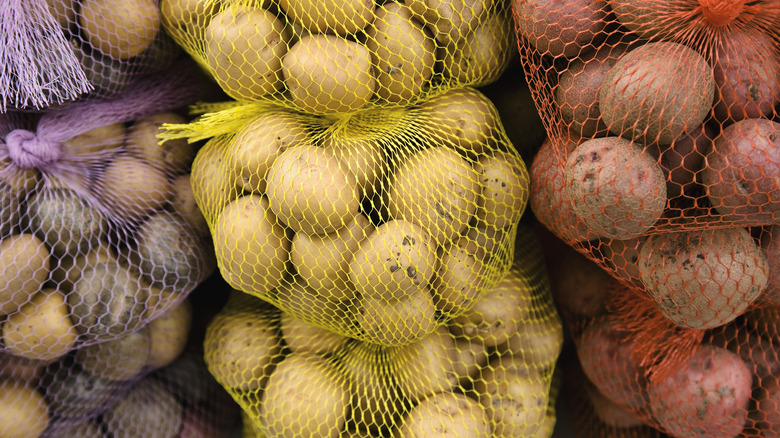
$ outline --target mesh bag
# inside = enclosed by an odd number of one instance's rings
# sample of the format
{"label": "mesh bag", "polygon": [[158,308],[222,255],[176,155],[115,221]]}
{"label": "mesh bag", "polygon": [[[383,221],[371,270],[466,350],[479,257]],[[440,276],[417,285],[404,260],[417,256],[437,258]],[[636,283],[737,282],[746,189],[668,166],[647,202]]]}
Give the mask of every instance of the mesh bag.
{"label": "mesh bag", "polygon": [[375,2],[371,0],[317,0],[313,2],[294,0],[275,2],[260,0],[165,0],[161,2],[162,24],[174,40],[209,72],[229,96],[240,101],[274,101],[296,110],[314,114],[333,114],[350,113],[366,108],[412,104],[454,86],[485,85],[498,79],[516,54],[508,2],[501,0],[418,0],[407,2]]}
{"label": "mesh bag", "polygon": [[0,42],[4,48],[0,56],[0,113],[10,109],[38,110],[85,98],[111,98],[123,92],[136,77],[169,68],[180,52],[180,47],[163,31],[158,0],[9,0],[0,3]]}
{"label": "mesh bag", "polygon": [[384,346],[353,339],[308,323],[256,297],[236,291],[226,305],[209,324],[204,341],[205,360],[209,370],[241,406],[244,417],[244,436],[460,436],[490,437],[549,436],[555,419],[553,373],[562,342],[562,327],[549,294],[549,282],[539,248],[533,243],[534,236],[524,228],[518,244],[527,250],[521,253],[507,277],[480,301],[475,310],[462,318],[453,319],[419,340],[402,346]]}

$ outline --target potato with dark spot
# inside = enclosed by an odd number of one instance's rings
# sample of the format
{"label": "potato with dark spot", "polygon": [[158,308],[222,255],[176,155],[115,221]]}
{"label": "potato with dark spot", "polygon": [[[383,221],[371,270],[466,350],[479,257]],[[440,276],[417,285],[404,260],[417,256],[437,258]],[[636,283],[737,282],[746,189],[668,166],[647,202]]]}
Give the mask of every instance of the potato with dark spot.
{"label": "potato with dark spot", "polygon": [[559,0],[553,1],[528,1],[512,0],[519,35],[523,37],[542,54],[554,57],[574,57],[594,47],[600,42],[606,22],[607,7],[605,1],[595,0],[579,0],[575,2]]}
{"label": "potato with dark spot", "polygon": [[107,218],[99,211],[97,207],[75,192],[67,189],[45,189],[32,196],[27,203],[27,212],[30,222],[30,227],[52,250],[55,255],[75,254],[84,254],[97,245],[99,240],[106,234],[108,226]]}
{"label": "potato with dark spot", "polygon": [[769,268],[766,257],[745,228],[717,228],[650,235],[640,249],[638,266],[642,282],[664,316],[680,326],[695,329],[705,329],[724,325],[742,314],[764,291],[768,284]]}
{"label": "potato with dark spot", "polygon": [[657,161],[638,144],[619,137],[605,137],[586,141],[579,145],[568,157],[565,170],[565,186],[574,211],[588,226],[593,232],[604,238],[629,239],[637,237],[653,227],[664,211],[667,202],[665,177]]}

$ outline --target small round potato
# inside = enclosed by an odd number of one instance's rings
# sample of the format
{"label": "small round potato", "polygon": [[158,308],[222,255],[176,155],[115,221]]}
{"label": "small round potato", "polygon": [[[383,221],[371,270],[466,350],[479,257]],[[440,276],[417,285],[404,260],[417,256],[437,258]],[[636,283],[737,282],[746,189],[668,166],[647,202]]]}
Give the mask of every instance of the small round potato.
{"label": "small round potato", "polygon": [[164,173],[156,167],[128,154],[123,154],[116,157],[103,171],[99,178],[95,188],[97,198],[114,213],[116,220],[137,221],[142,219],[156,210],[161,209],[171,196],[171,190],[170,183]]}
{"label": "small round potato", "polygon": [[213,225],[218,215],[229,202],[235,200],[241,193],[241,186],[236,184],[236,180],[229,167],[228,157],[231,144],[225,137],[214,137],[205,144],[198,152],[193,162],[190,174],[193,196],[202,214],[209,224]]}
{"label": "small round potato", "polygon": [[37,438],[41,436],[49,423],[50,417],[46,401],[34,387],[14,380],[0,381],[0,436],[11,437],[24,437]]}
{"label": "small round potato", "polygon": [[74,347],[78,338],[78,334],[69,315],[69,311],[62,293],[53,289],[45,289],[38,293],[16,313],[10,315],[2,325],[2,340],[4,345],[9,352],[25,358],[48,361],[62,357]]}
{"label": "small round potato", "polygon": [[76,353],[75,359],[83,369],[91,375],[110,380],[128,380],[139,375],[142,369],[147,363],[149,358],[151,342],[150,332],[147,325],[140,330],[125,334],[118,338],[80,348]]}
{"label": "small round potato", "polygon": [[335,231],[352,221],[360,208],[357,186],[354,176],[341,166],[339,160],[331,151],[311,145],[304,145],[299,147],[288,149],[279,155],[269,170],[267,178],[267,193],[269,206],[279,220],[296,232],[303,232],[309,234],[327,234]]}
{"label": "small round potato", "polygon": [[411,344],[388,349],[388,368],[398,381],[398,385],[403,395],[413,401],[417,402],[435,393],[450,391],[458,384],[459,377],[457,373],[456,361],[457,357],[453,338],[445,326],[440,326],[424,337]]}
{"label": "small round potato", "polygon": [[6,315],[16,312],[21,306],[30,301],[34,294],[40,290],[49,275],[51,259],[48,249],[40,239],[30,234],[19,234],[0,240],[0,315]]}
{"label": "small round potato", "polygon": [[182,124],[187,122],[185,118],[173,112],[162,112],[138,119],[131,125],[127,133],[126,148],[130,154],[162,170],[165,174],[170,176],[184,173],[188,171],[195,155],[194,146],[185,139],[168,140],[160,144],[156,135],[161,132],[163,123]]}
{"label": "small round potato", "polygon": [[497,150],[493,155],[485,155],[480,157],[474,167],[475,171],[479,174],[479,181],[482,186],[481,192],[477,199],[476,219],[487,226],[497,229],[509,227],[518,223],[525,210],[528,201],[530,180],[528,171],[522,159],[517,155]]}
{"label": "small round potato", "polygon": [[239,4],[231,4],[212,18],[205,32],[205,50],[207,63],[216,81],[229,96],[235,99],[244,101],[257,99],[281,89],[283,85],[281,72],[282,66],[282,57],[285,55],[290,34],[284,23],[271,12],[261,8],[254,8]]}
{"label": "small round potato", "polygon": [[282,71],[293,102],[302,111],[314,114],[350,113],[364,107],[373,96],[377,84],[372,71],[371,53],[364,45],[335,35],[315,34],[303,36],[288,52],[282,60]]}
{"label": "small round potato", "polygon": [[413,18],[410,8],[403,3],[391,2],[378,7],[374,21],[367,30],[367,46],[372,56],[377,83],[377,95],[382,99],[392,102],[401,102],[410,100],[419,94],[433,74],[435,59],[435,43],[422,24]]}
{"label": "small round potato", "polygon": [[120,122],[98,127],[61,142],[61,148],[62,154],[77,160],[82,163],[92,166],[101,166],[110,161],[121,152],[126,140],[126,128],[124,123]]}
{"label": "small round potato", "polygon": [[356,319],[358,324],[365,334],[363,336],[370,342],[386,346],[396,346],[409,344],[429,335],[436,328],[435,309],[429,288],[411,290],[405,296],[388,300],[382,297],[363,296],[358,305]]}
{"label": "small round potato", "polygon": [[56,256],[85,254],[98,245],[108,228],[107,218],[98,209],[95,205],[74,191],[67,189],[44,189],[31,197],[27,202],[27,213],[30,218],[30,226],[52,251]]}
{"label": "small round potato", "polygon": [[391,218],[409,221],[418,225],[439,245],[445,245],[466,229],[477,208],[477,198],[481,190],[477,172],[454,150],[444,146],[434,146],[417,152],[404,160],[395,171],[393,179],[390,184],[387,196],[388,200],[388,210]]}
{"label": "small round potato", "polygon": [[354,34],[365,28],[374,18],[373,12],[374,0],[279,0],[279,4],[292,22],[300,24],[303,28],[312,33],[345,35]]}
{"label": "small round potato", "polygon": [[287,347],[293,352],[297,352],[306,351],[322,355],[325,355],[336,352],[344,348],[350,338],[324,328],[309,323],[296,317],[291,312],[282,312],[281,323],[281,333]]}
{"label": "small round potato", "polygon": [[79,23],[91,45],[105,54],[117,59],[128,59],[140,54],[152,45],[160,29],[160,10],[157,2],[153,0],[84,0],[81,5]]}
{"label": "small round potato", "polygon": [[146,365],[153,369],[164,367],[173,362],[185,349],[192,325],[193,311],[191,300],[183,300],[180,304],[175,305],[148,323],[150,339],[150,350]]}
{"label": "small round potato", "polygon": [[465,236],[459,238],[450,245],[440,248],[438,252],[436,274],[431,287],[434,295],[434,299],[437,309],[446,315],[451,316],[461,315],[476,305],[481,298],[488,284],[488,278],[489,268],[477,254],[477,246],[472,240]]}

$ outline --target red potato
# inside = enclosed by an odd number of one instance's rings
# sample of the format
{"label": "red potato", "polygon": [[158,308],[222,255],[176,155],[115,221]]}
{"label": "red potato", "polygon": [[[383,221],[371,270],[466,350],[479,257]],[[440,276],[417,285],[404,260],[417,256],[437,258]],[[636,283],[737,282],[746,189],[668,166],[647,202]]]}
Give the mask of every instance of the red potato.
{"label": "red potato", "polygon": [[720,42],[714,53],[713,70],[717,89],[715,109],[715,115],[719,120],[728,121],[772,115],[775,106],[780,98],[780,63],[778,63],[778,49],[770,34],[750,29],[738,31],[732,31],[717,40]]}
{"label": "red potato", "polygon": [[596,239],[597,235],[579,218],[572,208],[568,194],[565,189],[564,172],[567,155],[576,148],[578,143],[565,134],[561,141],[555,142],[548,138],[542,145],[533,160],[530,171],[530,207],[536,219],[559,238],[567,243],[572,243]]}
{"label": "red potato", "polygon": [[604,238],[629,239],[637,237],[652,228],[663,213],[667,202],[665,179],[662,170],[654,158],[637,143],[620,137],[604,137],[585,141],[581,144],[569,155],[565,170],[565,186],[574,211],[588,226],[593,232]]}
{"label": "red potato", "polygon": [[780,123],[764,119],[746,119],[734,123],[725,128],[715,140],[712,148],[705,158],[705,165],[702,174],[702,183],[705,187],[710,202],[725,220],[738,221],[743,223],[774,222],[780,220]]}
{"label": "red potato", "polygon": [[735,321],[726,325],[713,330],[705,342],[712,345],[725,348],[740,356],[747,365],[758,382],[771,375],[780,372],[780,355],[777,346],[777,341],[754,330],[743,323]]}
{"label": "red potato", "polygon": [[710,345],[703,345],[696,353],[667,377],[651,383],[648,389],[651,410],[654,418],[664,431],[675,437],[682,438],[732,438],[738,436],[745,425],[751,393],[752,376],[748,367],[740,357],[726,349]]}
{"label": "red potato", "polygon": [[637,414],[613,402],[607,397],[601,393],[590,383],[585,381],[585,391],[592,408],[599,420],[603,423],[616,428],[627,428],[640,426],[645,423]]}
{"label": "red potato", "polygon": [[519,34],[526,38],[539,52],[555,57],[573,57],[593,48],[600,42],[606,21],[606,2],[597,0],[578,0],[570,1],[560,0],[544,1],[532,0],[528,1],[512,0],[515,20]]}
{"label": "red potato", "polygon": [[575,342],[577,352],[583,372],[600,393],[605,395],[610,401],[630,410],[638,410],[647,407],[646,389],[648,382],[645,376],[645,369],[636,361],[632,357],[634,345],[624,332],[615,329],[605,317],[593,321]]}
{"label": "red potato", "polygon": [[573,249],[568,248],[548,267],[551,284],[551,290],[554,300],[560,309],[582,316],[592,318],[604,313],[606,301],[609,297],[609,288],[617,281],[596,263]]}

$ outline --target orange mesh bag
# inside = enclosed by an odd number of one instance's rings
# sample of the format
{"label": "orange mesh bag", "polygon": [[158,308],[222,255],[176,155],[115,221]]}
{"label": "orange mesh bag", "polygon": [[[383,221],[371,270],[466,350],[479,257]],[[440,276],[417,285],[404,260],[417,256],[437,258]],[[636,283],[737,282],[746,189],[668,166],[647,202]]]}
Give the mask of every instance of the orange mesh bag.
{"label": "orange mesh bag", "polygon": [[244,436],[322,436],[326,437],[403,436],[501,437],[550,436],[555,420],[553,375],[562,340],[562,327],[549,295],[549,285],[534,236],[525,229],[519,241],[528,250],[520,257],[504,280],[484,297],[469,314],[453,319],[414,342],[399,346],[386,346],[354,339],[309,323],[256,297],[235,291],[226,305],[210,322],[204,342],[205,360],[210,371],[242,407],[244,422]]}
{"label": "orange mesh bag", "polygon": [[86,98],[109,98],[120,94],[137,77],[167,69],[181,52],[179,46],[163,31],[158,0],[8,0],[0,5],[0,41],[5,49],[0,54],[0,113],[10,109],[38,110]]}

